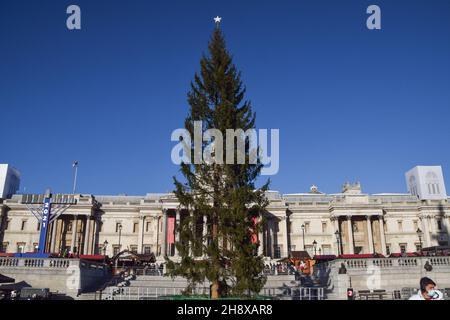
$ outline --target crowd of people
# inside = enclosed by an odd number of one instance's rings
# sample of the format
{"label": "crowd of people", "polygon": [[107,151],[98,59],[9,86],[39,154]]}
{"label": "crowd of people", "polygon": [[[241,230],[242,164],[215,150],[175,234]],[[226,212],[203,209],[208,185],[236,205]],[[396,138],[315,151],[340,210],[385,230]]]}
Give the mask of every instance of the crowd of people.
{"label": "crowd of people", "polygon": [[264,274],[268,275],[289,274],[295,274],[297,271],[295,267],[291,264],[283,262],[280,262],[276,263],[271,263],[265,264],[264,270]]}
{"label": "crowd of people", "polygon": [[141,269],[143,273],[143,275],[161,275],[161,277],[164,273],[164,264],[162,263],[150,263],[148,264],[147,264],[142,268]]}

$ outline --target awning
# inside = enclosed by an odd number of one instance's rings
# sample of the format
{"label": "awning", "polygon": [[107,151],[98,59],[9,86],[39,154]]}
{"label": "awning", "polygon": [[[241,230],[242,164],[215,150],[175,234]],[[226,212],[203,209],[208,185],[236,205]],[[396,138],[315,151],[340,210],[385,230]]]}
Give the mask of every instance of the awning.
{"label": "awning", "polygon": [[291,258],[296,259],[302,260],[311,259],[311,258],[308,252],[306,251],[291,251]]}
{"label": "awning", "polygon": [[337,258],[335,255],[315,255],[314,258],[316,260],[333,260]]}
{"label": "awning", "polygon": [[28,282],[22,281],[21,282],[8,284],[0,285],[0,291],[9,291],[20,290],[24,288],[30,287],[32,286],[27,283]]}
{"label": "awning", "polygon": [[5,276],[1,274],[0,275],[0,283],[14,283],[15,281],[15,279]]}
{"label": "awning", "polygon": [[80,255],[79,258],[81,259],[92,260],[99,261],[103,261],[108,258],[106,257],[108,256],[100,255]]}
{"label": "awning", "polygon": [[343,254],[338,256],[339,259],[353,259],[370,258],[380,258],[384,257],[383,255],[379,254]]}

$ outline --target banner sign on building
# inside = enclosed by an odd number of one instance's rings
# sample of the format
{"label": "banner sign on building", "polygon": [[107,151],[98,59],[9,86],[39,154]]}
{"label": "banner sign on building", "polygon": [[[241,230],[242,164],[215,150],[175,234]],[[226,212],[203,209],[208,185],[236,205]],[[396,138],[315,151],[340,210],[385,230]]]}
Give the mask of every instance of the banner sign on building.
{"label": "banner sign on building", "polygon": [[257,217],[252,217],[253,226],[252,231],[251,239],[251,243],[254,244],[258,243],[258,235],[256,231],[257,229]]}
{"label": "banner sign on building", "polygon": [[168,244],[174,244],[175,242],[175,217],[167,217],[168,220],[167,235],[168,233],[167,238]]}

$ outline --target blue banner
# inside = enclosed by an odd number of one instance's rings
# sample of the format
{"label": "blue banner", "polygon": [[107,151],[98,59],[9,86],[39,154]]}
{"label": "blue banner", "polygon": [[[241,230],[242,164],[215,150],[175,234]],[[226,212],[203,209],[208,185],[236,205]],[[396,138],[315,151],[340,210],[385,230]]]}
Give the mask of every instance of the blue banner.
{"label": "blue banner", "polygon": [[51,208],[51,198],[49,197],[44,199],[44,206],[42,212],[42,218],[40,231],[40,235],[38,249],[38,253],[44,253],[45,249],[46,240],[49,221]]}

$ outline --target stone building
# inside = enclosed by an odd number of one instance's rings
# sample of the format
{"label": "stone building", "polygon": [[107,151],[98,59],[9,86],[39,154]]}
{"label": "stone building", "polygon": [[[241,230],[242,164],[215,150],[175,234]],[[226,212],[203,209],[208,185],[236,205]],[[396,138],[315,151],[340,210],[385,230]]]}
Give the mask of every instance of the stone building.
{"label": "stone building", "polygon": [[[274,259],[288,256],[291,251],[307,250],[311,255],[380,253],[384,255],[403,252],[414,252],[421,246],[426,247],[449,244],[450,206],[448,198],[420,200],[415,194],[364,194],[359,183],[353,184],[345,183],[341,193],[323,194],[314,186],[306,193],[284,195],[274,191],[266,192],[270,203],[263,214],[266,222],[262,232],[257,236],[261,241],[259,253]],[[106,254],[110,256],[125,249],[141,253],[153,253],[161,260],[165,254],[176,257],[174,225],[190,213],[179,209],[179,203],[173,194],[148,194],[144,196],[112,196],[77,194],[73,195],[54,195],[55,199],[66,204],[62,211],[56,204],[54,210],[60,210],[61,214],[49,227],[46,252],[78,252],[82,254]],[[40,224],[30,211],[43,195],[15,195],[0,202],[1,213],[0,238],[1,252],[33,252],[38,244]],[[201,229],[206,233],[206,218]]]}

